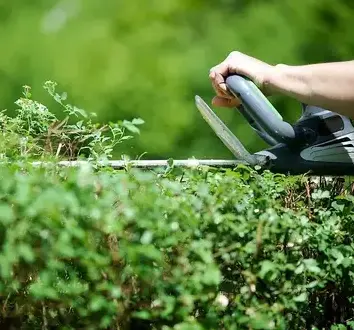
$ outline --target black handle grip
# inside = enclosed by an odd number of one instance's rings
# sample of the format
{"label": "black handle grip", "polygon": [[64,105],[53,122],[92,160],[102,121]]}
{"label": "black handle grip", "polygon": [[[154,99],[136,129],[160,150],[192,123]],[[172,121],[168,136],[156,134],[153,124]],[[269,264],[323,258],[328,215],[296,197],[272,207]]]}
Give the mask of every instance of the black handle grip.
{"label": "black handle grip", "polygon": [[298,137],[292,125],[284,121],[281,116],[264,95],[251,80],[239,75],[232,75],[226,78],[226,85],[230,92],[241,100],[243,107],[244,115],[249,122],[250,117],[256,122],[257,126],[261,128],[264,132],[276,141],[280,143],[289,143],[293,141]]}

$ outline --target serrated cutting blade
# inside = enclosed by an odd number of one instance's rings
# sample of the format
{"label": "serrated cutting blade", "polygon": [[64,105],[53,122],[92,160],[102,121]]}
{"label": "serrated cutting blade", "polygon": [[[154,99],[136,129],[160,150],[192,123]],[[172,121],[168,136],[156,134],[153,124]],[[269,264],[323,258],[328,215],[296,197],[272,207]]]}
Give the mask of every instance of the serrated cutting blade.
{"label": "serrated cutting blade", "polygon": [[258,163],[256,157],[248,152],[239,140],[221,120],[199,95],[195,95],[195,103],[197,108],[201,114],[204,119],[209,125],[224,144],[232,153],[236,158],[243,161],[248,164],[252,165],[256,165]]}

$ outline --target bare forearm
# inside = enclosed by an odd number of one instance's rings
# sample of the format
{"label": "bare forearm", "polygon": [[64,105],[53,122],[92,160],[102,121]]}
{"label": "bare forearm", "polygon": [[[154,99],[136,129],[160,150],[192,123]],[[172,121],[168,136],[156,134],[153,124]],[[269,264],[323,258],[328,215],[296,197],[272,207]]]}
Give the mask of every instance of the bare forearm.
{"label": "bare forearm", "polygon": [[354,61],[341,62],[314,64],[299,66],[277,65],[272,72],[266,79],[264,83],[272,92],[284,94],[295,98],[304,103],[322,107],[334,111],[350,117],[354,117]]}

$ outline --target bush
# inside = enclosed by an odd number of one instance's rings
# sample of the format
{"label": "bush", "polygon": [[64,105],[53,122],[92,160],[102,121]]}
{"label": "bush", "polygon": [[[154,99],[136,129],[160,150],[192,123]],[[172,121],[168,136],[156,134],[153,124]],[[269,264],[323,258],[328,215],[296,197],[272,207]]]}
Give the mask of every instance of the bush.
{"label": "bush", "polygon": [[[183,170],[171,166],[148,172],[130,168],[120,171],[114,171],[95,162],[95,151],[84,156],[91,161],[77,168],[63,168],[54,163],[36,167],[28,161],[29,156],[13,146],[2,145],[3,161],[0,165],[0,260],[1,324],[4,328],[23,329],[201,329],[338,329],[353,328],[354,269],[353,252],[353,197],[346,181],[335,179],[316,183],[304,177],[288,177],[267,172],[259,173],[251,168],[242,166],[229,170],[200,167]],[[16,117],[5,121],[19,123],[3,131],[4,138],[26,136],[39,151],[34,158],[45,159],[50,152],[41,147],[49,128],[19,133],[26,121]],[[135,132],[134,124],[125,124]],[[8,149],[18,150],[13,156]]]}

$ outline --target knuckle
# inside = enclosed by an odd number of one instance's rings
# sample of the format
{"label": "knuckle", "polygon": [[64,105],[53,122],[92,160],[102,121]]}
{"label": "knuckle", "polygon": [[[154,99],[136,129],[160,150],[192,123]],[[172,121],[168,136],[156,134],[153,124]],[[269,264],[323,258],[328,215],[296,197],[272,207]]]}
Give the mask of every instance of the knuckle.
{"label": "knuckle", "polygon": [[213,72],[214,73],[218,73],[220,66],[221,65],[217,65],[213,66],[210,70],[211,74]]}
{"label": "knuckle", "polygon": [[229,58],[235,58],[240,56],[242,54],[238,51],[233,51],[229,54]]}

